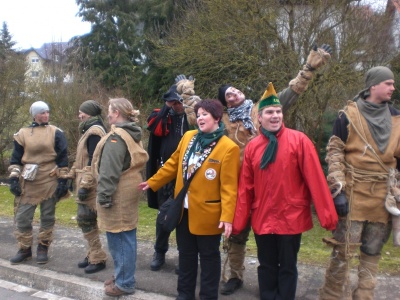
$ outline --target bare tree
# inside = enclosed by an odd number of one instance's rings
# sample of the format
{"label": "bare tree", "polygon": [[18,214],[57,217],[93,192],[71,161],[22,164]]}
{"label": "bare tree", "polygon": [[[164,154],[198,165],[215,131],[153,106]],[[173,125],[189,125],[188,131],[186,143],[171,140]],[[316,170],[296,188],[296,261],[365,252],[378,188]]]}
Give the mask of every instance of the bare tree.
{"label": "bare tree", "polygon": [[316,143],[318,148],[322,147],[322,139],[324,114],[330,107],[335,110],[343,106],[346,99],[351,99],[361,87],[363,71],[373,65],[388,63],[393,53],[387,45],[388,19],[382,14],[376,13],[366,6],[362,6],[359,1],[339,0],[262,0],[214,0],[200,2],[195,5],[188,6],[186,15],[169,26],[166,37],[160,39],[159,33],[148,37],[156,49],[152,58],[159,65],[168,68],[173,68],[178,72],[195,75],[196,81],[196,92],[203,97],[216,97],[218,85],[225,83],[231,83],[245,91],[247,98],[258,100],[267,85],[268,81],[272,81],[278,90],[282,90],[297,73],[314,44],[330,43],[334,50],[331,63],[318,74],[311,83],[308,90],[286,115],[285,121],[288,126],[305,131]]}

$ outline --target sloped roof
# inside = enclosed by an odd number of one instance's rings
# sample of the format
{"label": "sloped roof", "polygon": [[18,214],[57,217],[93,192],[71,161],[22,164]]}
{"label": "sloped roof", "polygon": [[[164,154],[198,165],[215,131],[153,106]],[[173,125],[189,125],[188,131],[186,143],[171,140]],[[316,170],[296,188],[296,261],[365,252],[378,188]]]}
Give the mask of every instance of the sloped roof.
{"label": "sloped roof", "polygon": [[26,54],[31,51],[35,51],[41,58],[48,60],[48,59],[52,59],[52,54],[53,56],[54,52],[58,53],[60,55],[64,54],[65,50],[71,46],[68,42],[55,42],[51,43],[45,43],[39,48],[30,48],[22,51]]}

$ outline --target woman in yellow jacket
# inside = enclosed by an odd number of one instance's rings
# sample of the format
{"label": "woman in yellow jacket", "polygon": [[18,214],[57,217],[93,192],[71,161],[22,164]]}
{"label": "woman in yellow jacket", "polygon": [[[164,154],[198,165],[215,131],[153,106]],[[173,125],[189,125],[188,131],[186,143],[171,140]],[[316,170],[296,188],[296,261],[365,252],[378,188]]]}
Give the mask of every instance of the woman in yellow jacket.
{"label": "woman in yellow jacket", "polygon": [[[195,292],[198,262],[198,256],[200,256],[201,277],[200,284],[200,299],[217,299],[219,281],[221,270],[221,261],[219,248],[222,231],[227,238],[231,234],[233,217],[236,204],[238,177],[240,166],[240,148],[224,134],[224,126],[221,121],[223,110],[221,103],[217,100],[204,100],[197,103],[194,109],[197,116],[198,130],[188,131],[182,138],[176,150],[162,168],[146,182],[142,182],[138,187],[143,190],[150,188],[155,191],[176,178],[175,197],[183,187],[185,182],[189,177],[194,176],[189,186],[183,205],[181,219],[176,231],[179,254],[178,300],[190,300],[195,299]],[[197,169],[194,174],[193,169]]]}

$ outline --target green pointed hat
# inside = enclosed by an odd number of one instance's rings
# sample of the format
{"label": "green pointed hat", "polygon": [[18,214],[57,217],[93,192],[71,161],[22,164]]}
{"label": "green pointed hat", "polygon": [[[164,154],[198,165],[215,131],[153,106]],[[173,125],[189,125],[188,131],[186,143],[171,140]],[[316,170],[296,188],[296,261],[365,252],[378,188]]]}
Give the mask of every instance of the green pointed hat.
{"label": "green pointed hat", "polygon": [[281,106],[281,104],[275,90],[273,85],[270,81],[266,90],[260,100],[259,103],[258,109],[259,111],[265,107],[270,106]]}

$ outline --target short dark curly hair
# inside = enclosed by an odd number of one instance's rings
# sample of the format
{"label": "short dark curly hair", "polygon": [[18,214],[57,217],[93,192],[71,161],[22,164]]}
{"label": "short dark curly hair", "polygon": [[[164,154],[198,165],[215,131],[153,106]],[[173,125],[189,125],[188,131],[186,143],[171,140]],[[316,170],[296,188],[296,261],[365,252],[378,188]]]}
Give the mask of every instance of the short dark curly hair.
{"label": "short dark curly hair", "polygon": [[223,111],[223,107],[220,101],[216,99],[205,99],[201,101],[200,101],[195,105],[194,110],[197,117],[198,110],[201,108],[206,111],[210,113],[214,119],[222,120]]}

